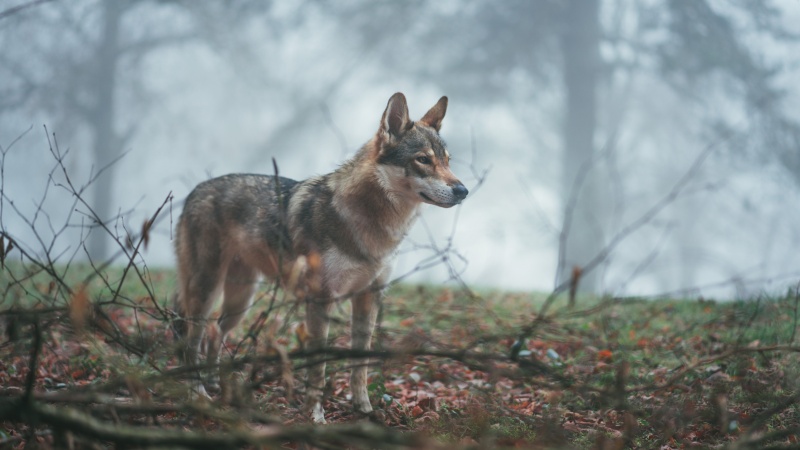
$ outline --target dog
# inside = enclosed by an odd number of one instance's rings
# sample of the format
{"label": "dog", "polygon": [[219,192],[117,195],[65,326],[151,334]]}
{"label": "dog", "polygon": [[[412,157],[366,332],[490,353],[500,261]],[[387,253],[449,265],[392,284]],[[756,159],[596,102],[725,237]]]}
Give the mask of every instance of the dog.
{"label": "dog", "polygon": [[[178,278],[177,309],[183,324],[181,353],[184,365],[197,365],[214,300],[222,293],[221,313],[217,322],[219,335],[209,340],[208,358],[215,363],[224,338],[241,320],[250,306],[258,278],[264,276],[286,286],[302,267],[305,286],[306,326],[310,336],[307,348],[318,349],[327,346],[330,308],[336,300],[349,298],[352,302],[351,345],[354,350],[369,350],[377,315],[377,305],[389,280],[392,261],[397,248],[417,217],[422,203],[448,208],[458,205],[468,194],[468,190],[449,168],[450,155],[439,133],[449,101],[444,96],[417,122],[410,120],[406,99],[402,93],[396,93],[389,99],[377,132],[355,155],[332,173],[298,181],[274,175],[238,174],[226,175],[200,183],[188,196],[178,223],[175,240]],[[326,364],[322,363],[309,368],[306,407],[315,423],[326,423],[321,403]],[[373,411],[367,393],[367,366],[363,364],[351,371],[352,404],[356,412],[367,415]],[[194,387],[199,394],[208,396],[201,381]]]}

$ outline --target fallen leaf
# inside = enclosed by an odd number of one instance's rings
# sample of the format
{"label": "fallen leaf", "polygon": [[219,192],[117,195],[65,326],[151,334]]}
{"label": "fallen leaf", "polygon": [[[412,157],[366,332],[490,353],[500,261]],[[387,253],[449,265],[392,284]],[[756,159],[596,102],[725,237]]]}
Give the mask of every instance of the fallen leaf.
{"label": "fallen leaf", "polygon": [[301,348],[305,348],[307,342],[309,341],[311,337],[307,330],[305,322],[300,322],[295,328],[295,334],[297,339],[301,346]]}
{"label": "fallen leaf", "polygon": [[90,310],[90,301],[85,285],[81,285],[74,293],[70,301],[69,310],[72,323],[75,330],[79,332],[82,331],[85,326]]}
{"label": "fallen leaf", "polygon": [[597,355],[598,360],[603,361],[611,361],[613,358],[613,354],[610,350],[606,349],[598,352]]}
{"label": "fallen leaf", "polygon": [[153,223],[150,219],[145,219],[142,226],[141,237],[142,238],[145,250],[147,249],[149,243],[150,237],[150,230]]}

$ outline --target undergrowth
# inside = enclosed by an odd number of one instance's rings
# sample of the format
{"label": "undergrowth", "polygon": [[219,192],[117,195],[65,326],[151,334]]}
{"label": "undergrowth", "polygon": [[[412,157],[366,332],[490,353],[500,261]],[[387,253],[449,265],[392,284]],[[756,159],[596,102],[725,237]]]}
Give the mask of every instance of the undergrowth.
{"label": "undergrowth", "polygon": [[[478,292],[425,285],[397,285],[390,289],[381,307],[381,324],[373,346],[378,353],[371,366],[369,392],[379,413],[371,419],[394,429],[432,437],[431,445],[529,448],[674,448],[737,445],[747,448],[797,445],[800,423],[796,329],[797,293],[729,302],[693,299],[580,298],[573,309],[557,303],[547,316],[538,316],[545,295],[494,291]],[[3,341],[0,347],[0,399],[25,394],[37,332],[41,341],[33,388],[39,398],[57,405],[90,405],[95,418],[169,429],[200,426],[207,430],[229,430],[264,422],[290,426],[309,422],[302,406],[304,366],[309,360],[302,354],[301,310],[282,293],[265,284],[243,325],[227,341],[222,364],[227,364],[231,388],[216,401],[243,413],[232,419],[212,404],[187,407],[186,390],[176,358],[169,311],[175,276],[171,270],[150,270],[121,284],[122,270],[117,267],[91,278],[92,268],[73,266],[62,287],[53,286],[52,275],[8,261],[0,286]],[[364,419],[354,416],[348,400],[348,368],[355,362],[344,355],[329,364],[326,409],[330,423],[350,423]],[[42,447],[57,447],[58,440],[35,423],[0,422],[0,448],[16,448],[34,438]],[[335,350],[348,347],[349,304],[335,307],[331,342]],[[278,348],[292,359],[290,387],[276,357]],[[517,342],[520,330],[535,321],[539,325],[525,342]],[[516,358],[511,356],[513,346],[522,346]],[[160,405],[152,411],[133,405]]]}

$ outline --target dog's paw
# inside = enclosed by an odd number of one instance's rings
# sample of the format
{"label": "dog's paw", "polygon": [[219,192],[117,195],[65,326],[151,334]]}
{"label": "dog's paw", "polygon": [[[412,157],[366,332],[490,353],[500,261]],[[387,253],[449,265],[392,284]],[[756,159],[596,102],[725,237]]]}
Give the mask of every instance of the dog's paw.
{"label": "dog's paw", "polygon": [[352,401],[354,410],[357,414],[369,415],[373,410],[366,387],[363,387],[359,389],[353,389],[353,397]]}
{"label": "dog's paw", "polygon": [[324,410],[319,402],[317,402],[310,408],[311,418],[314,424],[325,424],[327,423],[324,416]]}
{"label": "dog's paw", "polygon": [[193,401],[211,401],[212,397],[208,393],[205,388],[203,384],[199,383],[191,387],[189,394],[189,399]]}
{"label": "dog's paw", "polygon": [[369,402],[363,403],[358,402],[354,402],[353,405],[354,412],[357,414],[365,415],[369,415],[373,412],[373,408]]}

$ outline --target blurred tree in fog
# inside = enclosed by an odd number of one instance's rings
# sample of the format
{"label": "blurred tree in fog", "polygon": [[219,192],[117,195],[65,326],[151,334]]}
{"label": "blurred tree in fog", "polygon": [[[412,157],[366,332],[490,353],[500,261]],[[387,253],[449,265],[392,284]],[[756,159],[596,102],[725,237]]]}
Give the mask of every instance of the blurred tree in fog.
{"label": "blurred tree in fog", "polygon": [[800,42],[800,33],[789,29],[781,21],[781,11],[773,1],[739,1],[717,6],[714,2],[670,0],[666,4],[667,20],[657,19],[660,12],[651,7],[641,7],[643,32],[654,33],[663,27],[669,32],[669,37],[652,49],[658,59],[664,80],[688,99],[699,102],[712,101],[705,96],[720,87],[726,96],[742,105],[749,119],[745,129],[737,129],[722,116],[709,117],[709,124],[719,132],[736,134],[742,150],[751,150],[761,161],[778,160],[800,186],[800,125],[782,110],[785,92],[775,86],[775,82],[785,66],[796,61],[783,61],[777,64],[768,64],[762,53],[764,48],[776,42]]}
{"label": "blurred tree in fog", "polygon": [[[224,29],[235,29],[233,23],[253,10],[266,10],[270,5],[257,2],[240,2],[236,5],[176,0],[83,0],[79,1],[59,1],[23,10],[4,20],[0,35],[3,51],[0,55],[0,114],[25,112],[28,116],[37,114],[49,120],[58,119],[59,135],[73,136],[85,133],[91,141],[92,169],[93,211],[105,224],[113,226],[119,205],[114,204],[114,161],[119,158],[137,132],[137,124],[148,111],[152,101],[141,72],[149,54],[169,46],[202,45],[217,49],[224,45]],[[87,250],[92,259],[108,258],[109,236],[97,229],[89,236]]]}
{"label": "blurred tree in fog", "polygon": [[[714,2],[707,0],[668,0],[653,2],[581,0],[549,1],[512,0],[501,2],[478,0],[448,3],[418,1],[402,2],[353,2],[333,5],[321,2],[349,30],[359,30],[365,47],[373,50],[387,71],[395,71],[433,82],[455,97],[480,104],[503,103],[515,108],[524,121],[525,109],[537,104],[543,93],[560,91],[561,109],[550,113],[562,118],[561,195],[568,235],[561,241],[558,283],[567,279],[573,266],[583,266],[603,249],[606,237],[617,230],[610,230],[609,175],[597,160],[604,145],[613,145],[614,129],[598,130],[597,113],[613,108],[613,98],[598,102],[598,89],[607,89],[615,73],[647,73],[658,78],[686,103],[715,102],[705,94],[720,91],[742,107],[748,119],[746,130],[733,130],[724,108],[706,115],[707,126],[718,137],[736,131],[761,160],[778,161],[800,181],[800,127],[780,107],[784,96],[774,83],[781,70],[766,63],[754,38],[792,41],[798,38],[781,24],[781,10],[771,2]],[[596,291],[598,282],[596,272],[583,277],[581,288]],[[580,196],[569,198],[576,187]],[[604,46],[612,51],[600,53]]]}

